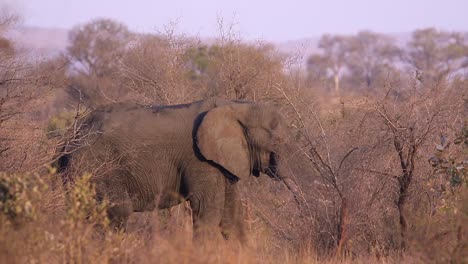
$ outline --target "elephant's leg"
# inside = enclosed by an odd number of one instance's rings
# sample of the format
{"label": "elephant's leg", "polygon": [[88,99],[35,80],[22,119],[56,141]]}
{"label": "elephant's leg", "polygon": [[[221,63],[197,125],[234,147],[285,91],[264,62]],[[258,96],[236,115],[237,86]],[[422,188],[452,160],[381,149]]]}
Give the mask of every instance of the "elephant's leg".
{"label": "elephant's leg", "polygon": [[130,215],[133,211],[133,207],[131,202],[129,198],[128,200],[122,200],[118,202],[112,203],[109,207],[107,211],[110,222],[111,220],[111,225],[114,229],[119,230],[125,230],[126,228],[127,221]]}
{"label": "elephant's leg", "polygon": [[189,195],[189,200],[192,212],[194,231],[194,238],[197,240],[212,239],[221,238],[220,233],[220,226],[223,210],[225,197],[224,182],[224,176],[218,173],[215,175],[209,175],[202,180],[204,181],[194,182]]}
{"label": "elephant's leg", "polygon": [[236,239],[244,245],[247,241],[245,230],[244,219],[244,213],[240,197],[239,195],[238,184],[231,183],[226,179],[225,201],[223,215],[221,223],[222,232],[223,236],[227,239]]}
{"label": "elephant's leg", "polygon": [[111,181],[107,182],[101,182],[96,186],[97,192],[97,196],[100,200],[107,199],[109,204],[107,210],[108,217],[110,221],[111,227],[117,230],[125,230],[127,221],[130,215],[133,211],[133,205],[131,200],[126,189],[121,182],[115,181]]}

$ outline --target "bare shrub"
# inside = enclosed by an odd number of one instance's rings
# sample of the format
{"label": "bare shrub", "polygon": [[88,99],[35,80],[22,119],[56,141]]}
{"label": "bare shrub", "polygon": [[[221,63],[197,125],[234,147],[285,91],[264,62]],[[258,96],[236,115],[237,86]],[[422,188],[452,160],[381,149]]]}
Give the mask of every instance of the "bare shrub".
{"label": "bare shrub", "polygon": [[[14,172],[31,170],[47,162],[49,156],[48,152],[54,150],[47,145],[43,125],[46,118],[44,114],[44,106],[49,104],[50,92],[55,88],[62,85],[65,81],[62,67],[59,63],[53,62],[37,63],[28,59],[20,52],[15,49],[14,43],[0,35],[4,43],[8,43],[7,47],[0,48],[0,171],[10,171]],[[0,23],[3,25],[9,21],[9,17],[0,17]]]}
{"label": "bare shrub", "polygon": [[132,92],[137,97],[133,100],[137,100],[147,104],[151,103],[156,104],[172,104],[189,102],[200,97],[201,92],[193,87],[188,75],[188,71],[186,66],[185,53],[186,49],[194,45],[193,41],[178,35],[171,31],[164,35],[160,36],[148,35],[141,36],[132,43],[126,54],[119,63],[120,69],[118,73],[123,87]]}

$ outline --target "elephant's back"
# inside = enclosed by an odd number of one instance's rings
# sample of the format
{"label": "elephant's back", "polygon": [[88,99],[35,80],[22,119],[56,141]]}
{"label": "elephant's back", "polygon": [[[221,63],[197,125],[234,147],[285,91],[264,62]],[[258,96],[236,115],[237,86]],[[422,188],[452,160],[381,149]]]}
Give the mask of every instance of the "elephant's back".
{"label": "elephant's back", "polygon": [[[191,150],[193,142],[193,131],[197,118],[200,114],[218,106],[223,105],[230,102],[221,99],[213,98],[188,104],[169,106],[149,106],[132,103],[115,103],[98,107],[84,116],[80,124],[81,134],[80,145],[74,155],[77,156],[81,153],[89,152],[95,154],[99,154],[102,150],[119,152],[125,155],[132,151],[144,155],[149,152],[155,153],[159,155],[167,154],[172,151],[181,151],[182,147]],[[160,154],[158,149],[164,149],[166,153]]]}
{"label": "elephant's back", "polygon": [[215,98],[199,101],[188,104],[170,105],[166,106],[144,105],[132,103],[116,103],[99,107],[93,111],[88,121],[93,126],[99,129],[104,133],[108,133],[117,130],[131,134],[136,135],[148,132],[153,135],[163,135],[182,132],[190,132],[196,120],[197,116],[218,106],[228,103],[230,101]]}

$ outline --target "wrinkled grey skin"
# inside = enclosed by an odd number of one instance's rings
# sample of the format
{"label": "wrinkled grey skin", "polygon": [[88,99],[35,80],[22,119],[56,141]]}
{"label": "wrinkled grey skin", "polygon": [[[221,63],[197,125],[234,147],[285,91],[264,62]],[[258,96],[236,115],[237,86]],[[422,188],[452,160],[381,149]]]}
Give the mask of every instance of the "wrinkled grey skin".
{"label": "wrinkled grey skin", "polygon": [[213,233],[214,229],[221,231],[225,238],[234,237],[242,241],[245,239],[242,216],[242,209],[237,182],[251,176],[258,176],[264,173],[277,180],[279,180],[277,150],[282,142],[285,127],[283,118],[273,106],[244,102],[234,102],[215,98],[189,104],[160,107],[152,107],[118,103],[98,108],[86,117],[82,123],[79,147],[67,147],[61,150],[68,154],[62,155],[58,162],[64,177],[85,172],[93,173],[99,199],[107,198],[110,202],[108,213],[113,225],[124,228],[130,213],[168,208],[188,200],[193,211],[194,231],[195,236],[202,234],[206,231]]}

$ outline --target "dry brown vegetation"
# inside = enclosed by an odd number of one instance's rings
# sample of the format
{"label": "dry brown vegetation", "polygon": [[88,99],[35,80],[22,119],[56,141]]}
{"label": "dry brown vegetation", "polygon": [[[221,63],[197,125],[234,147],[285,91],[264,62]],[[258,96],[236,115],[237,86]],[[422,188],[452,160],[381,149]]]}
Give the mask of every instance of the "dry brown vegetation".
{"label": "dry brown vegetation", "polygon": [[[306,69],[290,67],[290,59],[277,53],[273,46],[263,43],[249,44],[241,41],[229,29],[223,30],[220,39],[211,45],[169,31],[159,35],[144,35],[130,32],[126,26],[111,20],[97,20],[73,29],[70,35],[70,46],[63,56],[35,63],[16,51],[12,42],[3,33],[16,17],[6,14],[0,22],[0,263],[152,263],[400,263],[468,263],[468,172],[468,106],[466,68],[468,64],[468,40],[465,34],[426,29],[416,31],[406,47],[397,47],[388,37],[370,32],[362,32],[354,36],[324,36],[320,42],[321,53],[308,58]],[[73,128],[76,114],[94,105],[118,101],[131,101],[146,104],[176,104],[202,99],[209,96],[276,103],[288,119],[292,144],[288,162],[290,173],[300,188],[298,196],[293,196],[286,186],[262,177],[241,183],[246,223],[250,238],[249,246],[239,247],[232,242],[196,244],[192,241],[190,211],[185,204],[158,212],[133,214],[127,233],[110,231],[104,203],[96,203],[89,175],[79,175],[73,187],[63,188],[55,171],[47,165],[54,159],[54,149],[66,131]]]}

